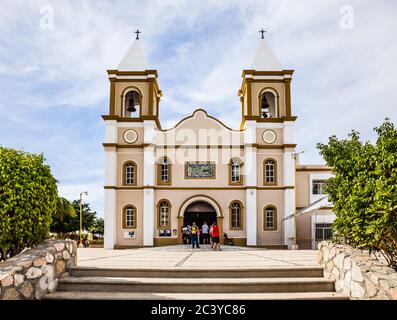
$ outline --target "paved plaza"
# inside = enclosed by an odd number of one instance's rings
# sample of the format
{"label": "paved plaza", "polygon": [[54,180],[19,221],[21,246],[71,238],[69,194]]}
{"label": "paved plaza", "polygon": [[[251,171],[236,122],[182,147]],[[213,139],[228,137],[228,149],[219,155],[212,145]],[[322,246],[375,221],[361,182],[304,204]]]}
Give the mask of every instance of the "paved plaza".
{"label": "paved plaza", "polygon": [[112,268],[173,268],[177,269],[190,268],[206,269],[219,268],[251,268],[276,267],[318,266],[316,255],[316,251],[310,250],[270,250],[254,248],[240,247],[234,247],[223,246],[223,251],[212,251],[209,245],[202,245],[200,249],[193,249],[188,245],[179,245],[175,246],[147,248],[116,250],[107,250],[99,248],[78,248],[78,266]]}

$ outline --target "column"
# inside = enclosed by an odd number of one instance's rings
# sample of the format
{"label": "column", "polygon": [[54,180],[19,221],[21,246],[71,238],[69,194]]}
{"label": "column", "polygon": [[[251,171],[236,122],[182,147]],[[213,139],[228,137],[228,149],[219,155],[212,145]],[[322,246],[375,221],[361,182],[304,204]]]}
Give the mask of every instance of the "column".
{"label": "column", "polygon": [[155,204],[154,188],[155,184],[155,121],[144,121],[144,154],[143,183],[144,187],[143,192],[143,201],[144,205],[143,212],[143,246],[153,246],[154,230]]}
{"label": "column", "polygon": [[244,133],[244,160],[245,186],[247,187],[246,194],[246,202],[245,206],[246,220],[246,228],[247,246],[257,246],[257,176],[256,170],[257,166],[257,157],[256,152],[257,148],[252,146],[256,141],[256,122],[252,121],[245,121],[246,129]]}
{"label": "column", "polygon": [[[117,183],[117,154],[116,147],[105,147],[105,180],[104,182],[105,186],[104,209],[104,249],[113,249],[116,242],[116,192],[115,188]],[[105,120],[105,143],[116,143],[117,139],[117,122],[114,120]]]}
{"label": "column", "polygon": [[[295,225],[294,216],[296,208],[295,205],[295,152],[294,148],[289,148],[284,151],[283,157],[284,187],[286,188],[284,191],[284,218],[291,217],[290,219],[284,220],[283,227],[283,243],[288,246],[289,249],[291,249],[293,244],[294,238],[294,233]],[[294,144],[293,129],[293,122],[289,121],[284,122],[283,138],[284,144]]]}

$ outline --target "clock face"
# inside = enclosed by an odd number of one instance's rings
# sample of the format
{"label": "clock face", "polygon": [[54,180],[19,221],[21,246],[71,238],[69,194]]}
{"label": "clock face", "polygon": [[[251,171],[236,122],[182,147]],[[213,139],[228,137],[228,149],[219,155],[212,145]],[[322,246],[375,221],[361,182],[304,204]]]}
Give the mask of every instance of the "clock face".
{"label": "clock face", "polygon": [[263,136],[262,137],[264,142],[270,144],[274,143],[277,137],[276,133],[274,131],[270,130],[267,130],[263,132]]}
{"label": "clock face", "polygon": [[135,130],[131,129],[124,131],[124,135],[123,137],[125,142],[130,143],[130,144],[135,142],[137,140],[138,136],[137,132]]}

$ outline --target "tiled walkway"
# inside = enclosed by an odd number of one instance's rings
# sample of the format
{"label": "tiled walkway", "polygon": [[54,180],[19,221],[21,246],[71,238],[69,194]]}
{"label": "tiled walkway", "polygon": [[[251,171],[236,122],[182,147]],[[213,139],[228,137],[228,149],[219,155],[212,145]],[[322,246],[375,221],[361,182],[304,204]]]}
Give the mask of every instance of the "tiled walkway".
{"label": "tiled walkway", "polygon": [[223,268],[252,268],[275,267],[314,266],[318,266],[316,258],[316,252],[312,250],[271,250],[241,247],[231,247],[223,246],[223,251],[213,251],[207,246],[202,245],[200,249],[192,249],[187,245],[176,246],[132,249],[124,250],[108,250],[93,248],[86,248],[78,249],[78,265],[82,266],[116,268],[198,268],[202,269]]}

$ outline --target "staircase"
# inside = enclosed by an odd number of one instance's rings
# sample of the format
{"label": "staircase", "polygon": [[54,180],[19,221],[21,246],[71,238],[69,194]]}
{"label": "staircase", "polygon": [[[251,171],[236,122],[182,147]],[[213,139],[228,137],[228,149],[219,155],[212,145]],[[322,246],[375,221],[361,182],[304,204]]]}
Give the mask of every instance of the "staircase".
{"label": "staircase", "polygon": [[311,299],[316,300],[346,300],[349,298],[334,292],[334,282],[323,278],[323,272],[321,267],[258,268],[232,269],[218,269],[214,270],[202,269],[187,269],[183,268],[169,269],[141,269],[137,268],[131,269],[80,267],[73,267],[68,278],[59,279],[57,292],[48,294],[43,298],[48,300],[95,299],[169,300],[174,299],[211,300],[265,300],[282,299],[305,300]]}

